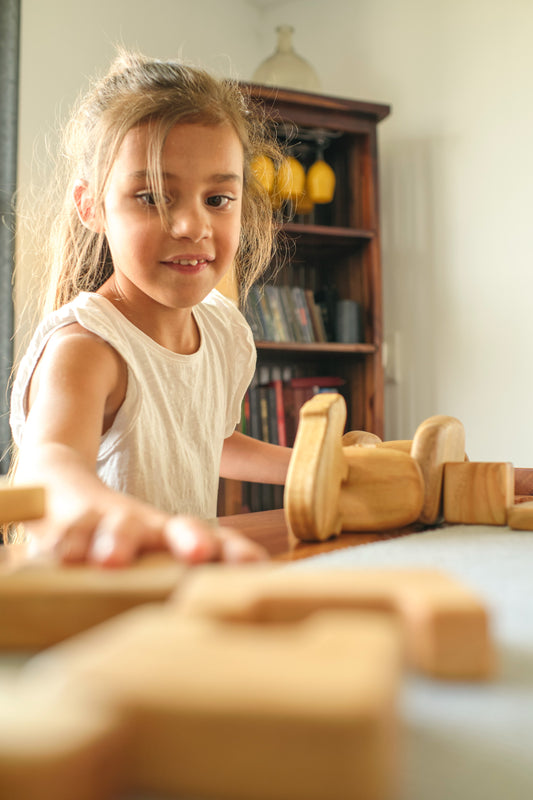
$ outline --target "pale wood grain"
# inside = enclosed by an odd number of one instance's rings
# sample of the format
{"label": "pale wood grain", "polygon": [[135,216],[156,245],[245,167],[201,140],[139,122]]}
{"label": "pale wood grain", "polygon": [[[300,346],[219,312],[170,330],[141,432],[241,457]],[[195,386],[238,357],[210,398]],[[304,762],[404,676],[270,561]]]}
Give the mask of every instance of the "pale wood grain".
{"label": "pale wood grain", "polygon": [[36,519],[43,517],[45,512],[45,489],[41,486],[25,485],[14,486],[9,484],[4,479],[0,483],[0,524],[19,522]]}
{"label": "pale wood grain", "polygon": [[506,525],[508,508],[514,504],[514,466],[508,462],[464,462],[462,463],[448,463],[444,465],[444,494],[443,509],[445,521],[451,523],[498,525]]}
{"label": "pale wood grain", "polygon": [[[396,772],[397,730],[395,699],[401,672],[401,645],[396,626],[382,615],[363,615],[352,612],[325,611],[301,623],[260,626],[186,617],[170,604],[164,608],[147,606],[127,613],[48,652],[41,665],[43,681],[51,671],[69,687],[82,687],[109,701],[110,707],[131,722],[131,745],[127,755],[127,783],[137,790],[179,797],[197,796],[241,800],[321,800],[325,798],[379,800],[390,797]],[[268,779],[263,779],[268,764]]]}
{"label": "pale wood grain", "polygon": [[432,569],[364,569],[322,570],[318,573],[308,572],[291,572],[260,566],[254,568],[228,567],[222,570],[214,566],[206,566],[199,569],[178,595],[177,600],[183,613],[241,623],[296,622],[321,609],[352,609],[380,611],[399,621],[404,635],[408,662],[413,668],[433,677],[448,679],[485,679],[493,674],[495,658],[488,614],[481,599],[461,582],[442,572]]}
{"label": "pale wood grain", "polygon": [[463,462],[465,458],[465,434],[463,424],[453,416],[437,415],[426,419],[416,430],[411,449],[411,455],[420,465],[424,479],[425,491],[425,496],[423,508],[419,518],[424,524],[432,524],[436,522],[441,514],[442,504],[442,489],[444,464],[451,462]]}

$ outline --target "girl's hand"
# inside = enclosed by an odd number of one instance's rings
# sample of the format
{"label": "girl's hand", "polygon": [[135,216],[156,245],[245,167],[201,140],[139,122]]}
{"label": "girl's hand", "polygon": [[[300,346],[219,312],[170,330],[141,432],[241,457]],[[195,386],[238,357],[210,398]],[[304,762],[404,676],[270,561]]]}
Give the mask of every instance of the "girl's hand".
{"label": "girl's hand", "polygon": [[195,518],[186,516],[165,517],[159,514],[153,521],[141,520],[138,515],[121,510],[100,515],[95,512],[89,512],[81,517],[64,525],[63,529],[55,532],[53,549],[63,563],[75,563],[86,562],[107,567],[120,567],[129,565],[140,555],[147,552],[167,550],[178,560],[189,565],[212,561],[235,563],[260,561],[268,558],[266,551],[259,545],[247,539],[233,529],[216,526]]}

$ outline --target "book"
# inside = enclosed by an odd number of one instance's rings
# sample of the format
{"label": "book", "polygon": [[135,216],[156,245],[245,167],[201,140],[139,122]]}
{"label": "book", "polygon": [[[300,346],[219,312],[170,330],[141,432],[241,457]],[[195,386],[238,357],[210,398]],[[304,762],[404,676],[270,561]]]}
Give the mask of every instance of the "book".
{"label": "book", "polygon": [[274,408],[277,432],[277,444],[283,446],[287,446],[287,438],[285,416],[284,396],[283,387],[283,382],[280,377],[271,381],[271,386],[273,390],[272,400]]}
{"label": "book", "polygon": [[335,376],[305,376],[301,377],[293,377],[287,382],[294,388],[314,389],[317,391],[311,391],[311,396],[316,393],[320,389],[328,388],[332,389],[344,386],[346,382],[343,378]]}
{"label": "book", "polygon": [[299,422],[299,413],[302,406],[317,393],[325,391],[340,392],[347,382],[342,378],[333,376],[307,376],[305,377],[295,377],[285,382],[283,391],[285,418],[286,437],[287,445],[293,446]]}
{"label": "book", "polygon": [[282,342],[287,342],[291,340],[291,334],[288,320],[287,320],[281,299],[281,294],[279,288],[273,285],[266,285],[264,290],[267,297],[270,310],[275,337],[275,341]]}
{"label": "book", "polygon": [[258,309],[264,333],[264,341],[275,341],[276,334],[272,314],[267,296],[263,289],[256,287],[258,302]]}
{"label": "book", "polygon": [[244,310],[244,315],[252,331],[253,337],[255,341],[259,341],[264,340],[265,336],[264,328],[261,319],[261,315],[259,307],[259,300],[257,287],[251,287]]}
{"label": "book", "polygon": [[303,334],[298,320],[290,285],[285,285],[280,287],[280,296],[287,320],[288,320],[291,337],[291,341],[296,342],[300,342],[304,341]]}
{"label": "book", "polygon": [[314,337],[312,325],[305,295],[305,292],[302,287],[294,286],[291,289],[295,310],[295,318],[296,318],[300,328],[303,342],[310,343],[314,342]]}
{"label": "book", "polygon": [[253,438],[260,439],[262,438],[261,418],[259,394],[259,388],[257,380],[257,376],[254,376],[247,393],[248,401],[247,405],[249,416],[247,427],[248,434]]}
{"label": "book", "polygon": [[327,342],[327,337],[321,311],[315,301],[313,290],[305,290],[305,294],[310,315],[314,336],[314,340],[317,342]]}

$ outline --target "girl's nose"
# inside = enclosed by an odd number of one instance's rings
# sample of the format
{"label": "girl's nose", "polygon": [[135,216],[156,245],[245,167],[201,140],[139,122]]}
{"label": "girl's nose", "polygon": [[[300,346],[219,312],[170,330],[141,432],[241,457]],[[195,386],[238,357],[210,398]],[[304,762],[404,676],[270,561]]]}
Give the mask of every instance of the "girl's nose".
{"label": "girl's nose", "polygon": [[208,210],[203,206],[192,204],[187,205],[182,204],[171,213],[170,224],[170,229],[171,235],[175,238],[187,238],[194,242],[200,241],[209,235],[210,229]]}

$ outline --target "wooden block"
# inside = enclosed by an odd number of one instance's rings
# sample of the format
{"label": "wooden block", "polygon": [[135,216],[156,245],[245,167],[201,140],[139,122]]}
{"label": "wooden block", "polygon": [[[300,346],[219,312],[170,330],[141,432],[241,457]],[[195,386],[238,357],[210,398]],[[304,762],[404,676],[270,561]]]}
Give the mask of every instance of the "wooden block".
{"label": "wooden block", "polygon": [[389,440],[376,445],[381,448],[398,450],[411,455],[412,440]]}
{"label": "wooden block", "polygon": [[128,752],[128,783],[135,791],[159,792],[167,796],[196,796],[238,800],[354,800],[383,800],[390,795],[395,773],[396,733],[395,698],[400,674],[401,650],[397,627],[383,615],[326,611],[296,625],[238,625],[213,619],[187,617],[171,604],[158,607],[143,606],[37,656],[33,664],[34,677],[46,680],[52,674],[66,686],[81,686],[104,697],[131,722],[131,747]]}
{"label": "wooden block", "polygon": [[27,561],[13,569],[9,564],[0,564],[0,650],[37,650],[51,645],[101,622],[138,604],[166,600],[187,573],[185,567],[164,554],[152,554],[141,559],[129,568],[109,570],[96,566],[81,565],[65,566],[50,561],[38,562]]}
{"label": "wooden block", "polygon": [[378,444],[382,444],[382,440],[375,434],[365,431],[350,431],[343,435],[342,440],[342,446],[345,447],[353,446],[364,447],[374,447]]}
{"label": "wooden block", "polygon": [[341,517],[342,531],[364,531],[383,530],[402,527],[416,521],[421,513],[424,501],[424,484],[419,464],[407,454],[398,450],[378,447],[373,448],[343,447],[344,456],[349,466],[348,476],[342,484],[338,504]]}
{"label": "wooden block", "polygon": [[444,464],[443,506],[445,522],[453,523],[499,525],[507,525],[507,509],[514,504],[514,473],[513,464],[506,462],[464,462]]}
{"label": "wooden block", "polygon": [[421,468],[424,480],[425,490],[425,496],[423,508],[419,520],[426,524],[432,524],[436,522],[441,514],[442,502],[442,489],[444,464],[451,462],[463,462],[465,458],[465,435],[462,423],[453,417],[438,415],[427,419],[418,427],[412,442],[411,456],[417,460]]}
{"label": "wooden block", "polygon": [[0,685],[0,796],[6,800],[99,800],[111,800],[117,797],[123,774],[122,758],[125,742],[123,724],[114,712],[89,698],[74,692],[58,693],[45,681],[14,680]]}
{"label": "wooden block", "polygon": [[346,416],[346,405],[341,395],[330,393],[317,394],[301,408],[297,433],[287,476],[284,495],[284,507],[288,528],[297,538],[303,540],[324,540],[340,533],[342,522],[339,510],[339,499],[342,482],[348,474],[348,465],[343,455],[341,442]]}
{"label": "wooden block", "polygon": [[14,486],[7,483],[7,481],[0,481],[0,524],[5,524],[36,519],[44,516],[45,510],[45,492],[44,487],[38,486],[23,486],[25,485]]}
{"label": "wooden block", "polygon": [[434,677],[449,679],[484,679],[493,673],[494,657],[487,612],[479,598],[465,586],[443,573],[429,569],[371,569],[294,572],[259,567],[248,570],[236,567],[217,568],[213,565],[199,568],[177,597],[183,613],[231,621],[260,622],[298,621],[318,609],[362,609],[386,612],[400,619],[404,633],[408,660],[412,667]]}
{"label": "wooden block", "polygon": [[516,530],[533,530],[533,501],[529,501],[511,506],[508,510],[507,523],[510,528]]}

